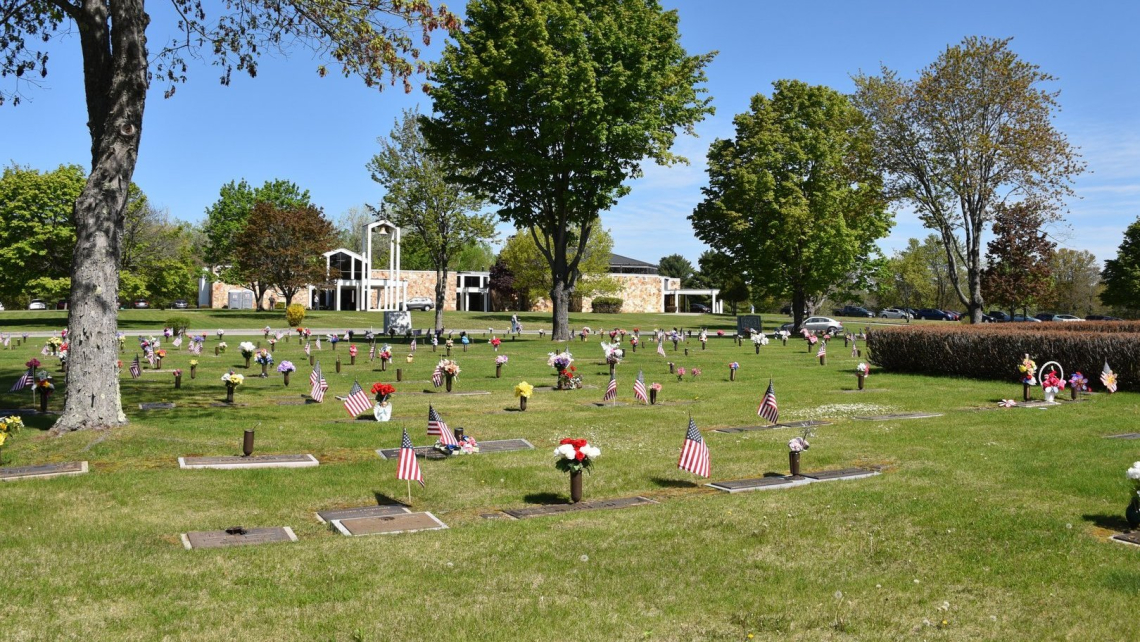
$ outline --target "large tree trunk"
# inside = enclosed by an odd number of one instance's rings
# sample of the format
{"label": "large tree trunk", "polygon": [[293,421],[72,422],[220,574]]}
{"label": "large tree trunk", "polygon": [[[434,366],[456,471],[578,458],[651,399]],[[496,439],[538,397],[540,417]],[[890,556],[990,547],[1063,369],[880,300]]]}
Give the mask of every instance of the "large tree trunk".
{"label": "large tree trunk", "polygon": [[443,330],[443,311],[447,286],[448,272],[445,261],[442,267],[437,267],[437,275],[435,289],[435,330],[438,332]]}
{"label": "large tree trunk", "polygon": [[66,396],[63,413],[51,431],[56,435],[76,430],[112,427],[127,423],[121,404],[117,363],[117,300],[124,206],[137,159],[148,80],[144,30],[149,19],[144,11],[143,0],[116,0],[107,6],[100,0],[87,0],[73,16],[78,23],[83,57],[88,123],[92,141],[92,171],[74,209],[76,233],[68,323],[69,352]]}
{"label": "large tree trunk", "polygon": [[552,340],[559,341],[567,341],[571,339],[568,320],[568,315],[571,292],[565,282],[565,274],[556,272],[553,275],[553,286],[550,292],[553,316]]}
{"label": "large tree trunk", "polygon": [[804,320],[804,310],[806,302],[806,296],[802,287],[796,287],[793,291],[792,307],[793,323],[793,331],[799,331],[802,327]]}

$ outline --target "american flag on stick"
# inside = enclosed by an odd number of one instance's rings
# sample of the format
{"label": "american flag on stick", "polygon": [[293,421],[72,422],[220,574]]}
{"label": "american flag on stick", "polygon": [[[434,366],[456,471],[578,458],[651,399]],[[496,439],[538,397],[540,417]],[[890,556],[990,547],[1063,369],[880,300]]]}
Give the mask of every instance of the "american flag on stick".
{"label": "american flag on stick", "polygon": [[34,384],[34,378],[33,369],[29,368],[26,372],[21,375],[9,391],[10,392],[16,392],[24,389]]}
{"label": "american flag on stick", "polygon": [[311,388],[310,395],[313,400],[319,403],[323,401],[323,397],[325,392],[329,386],[323,375],[318,361],[315,365],[310,376],[310,382]]}
{"label": "american flag on stick", "polygon": [[853,358],[858,356],[858,348],[857,343],[853,342],[852,341],[852,345],[851,356]]}
{"label": "american flag on stick", "polygon": [[706,478],[710,476],[710,462],[709,451],[694,421],[690,415],[687,431],[679,461],[678,468]]}
{"label": "american flag on stick", "polygon": [[175,347],[180,349],[182,345],[183,341],[182,337],[181,335],[172,340],[172,345]]}
{"label": "american flag on stick", "polygon": [[348,396],[344,401],[344,405],[350,417],[355,418],[370,409],[372,406],[370,399],[358,382],[355,380],[353,386]]}
{"label": "american flag on stick", "polygon": [[190,354],[196,356],[201,354],[202,350],[202,344],[192,340],[189,349]]}
{"label": "american flag on stick", "polygon": [[458,445],[458,442],[450,428],[434,408],[429,404],[429,412],[427,428],[427,433],[429,436],[434,435],[438,436],[441,443],[445,445]]}
{"label": "american flag on stick", "polygon": [[663,342],[659,340],[657,342],[657,352],[660,356],[665,357],[667,356],[663,347]]}
{"label": "american flag on stick", "polygon": [[769,385],[757,412],[758,416],[762,417],[774,424],[778,422],[779,413],[772,379],[770,379]]}
{"label": "american flag on stick", "polygon": [[42,356],[46,356],[50,355],[50,350],[49,346],[45,345],[41,350],[41,354]]}
{"label": "american flag on stick", "polygon": [[136,357],[129,366],[129,370],[133,378],[138,379],[141,375],[141,366],[139,356],[136,352]]}
{"label": "american flag on stick", "polygon": [[415,480],[422,486],[424,486],[423,478],[415,456],[414,448],[405,427],[403,431],[398,462],[398,470],[397,479],[404,480]]}
{"label": "american flag on stick", "polygon": [[416,351],[417,345],[417,341],[414,337],[411,341],[410,346],[410,352],[414,353]]}
{"label": "american flag on stick", "polygon": [[646,390],[643,373],[640,369],[633,386],[634,398],[644,403],[648,403]]}
{"label": "american flag on stick", "polygon": [[603,397],[603,401],[616,401],[617,393],[617,383],[614,375],[611,375],[610,380],[605,393]]}
{"label": "american flag on stick", "polygon": [[157,358],[153,350],[148,348],[146,351],[146,357],[152,368],[156,366]]}
{"label": "american flag on stick", "polygon": [[437,388],[441,386],[443,382],[443,371],[438,365],[433,371],[431,378],[435,388]]}
{"label": "american flag on stick", "polygon": [[304,347],[304,351],[307,357],[311,355],[311,347],[310,343],[307,342]]}
{"label": "american flag on stick", "polygon": [[318,338],[316,341],[316,349],[318,350],[322,350],[322,347],[320,338],[318,336]]}
{"label": "american flag on stick", "polygon": [[820,342],[820,347],[817,353],[816,357],[822,357],[826,355],[826,346],[827,342],[825,340]]}
{"label": "american flag on stick", "polygon": [[1110,393],[1115,393],[1117,390],[1117,381],[1116,377],[1106,360],[1100,377],[1102,383]]}
{"label": "american flag on stick", "polygon": [[370,362],[374,361],[376,352],[376,348],[374,344],[370,347],[368,358]]}

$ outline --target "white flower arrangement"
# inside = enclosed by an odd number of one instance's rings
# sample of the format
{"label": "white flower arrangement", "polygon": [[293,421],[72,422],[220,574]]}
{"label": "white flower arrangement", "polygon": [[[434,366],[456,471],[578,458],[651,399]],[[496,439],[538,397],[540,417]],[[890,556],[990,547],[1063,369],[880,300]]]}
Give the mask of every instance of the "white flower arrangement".
{"label": "white flower arrangement", "polygon": [[788,442],[788,447],[790,452],[797,453],[802,452],[810,448],[810,445],[808,441],[802,437],[795,437]]}
{"label": "white flower arrangement", "polygon": [[604,352],[607,363],[620,363],[624,357],[624,350],[619,347],[620,343],[610,343],[602,342],[601,346]]}
{"label": "white flower arrangement", "polygon": [[768,337],[762,333],[757,333],[752,335],[752,339],[753,343],[762,346],[768,345],[769,341]]}
{"label": "white flower arrangement", "polygon": [[1137,495],[1140,496],[1140,461],[1136,461],[1126,472],[1126,476],[1130,480]]}
{"label": "white flower arrangement", "polygon": [[244,358],[250,358],[256,349],[256,345],[251,342],[246,341],[239,344],[239,348]]}
{"label": "white flower arrangement", "polygon": [[865,362],[860,362],[856,367],[856,371],[861,375],[865,377],[869,376],[869,367]]}

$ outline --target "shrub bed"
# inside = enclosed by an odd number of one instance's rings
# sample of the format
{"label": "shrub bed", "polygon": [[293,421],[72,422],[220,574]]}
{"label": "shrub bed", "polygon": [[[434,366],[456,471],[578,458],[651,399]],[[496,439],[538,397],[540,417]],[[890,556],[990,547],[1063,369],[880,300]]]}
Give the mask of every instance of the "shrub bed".
{"label": "shrub bed", "polygon": [[[1048,361],[1059,361],[1067,376],[1076,371],[1082,372],[1095,390],[1103,389],[1098,378],[1106,359],[1117,375],[1119,390],[1140,390],[1140,333],[1119,331],[1081,331],[1071,328],[1027,329],[1025,324],[1003,324],[999,326],[898,326],[886,328],[868,328],[866,344],[871,362],[888,371],[1018,381],[1017,367],[1026,352],[1039,366]],[[1050,326],[1089,325],[1074,323],[1061,323]]]}
{"label": "shrub bed", "polygon": [[624,300],[617,297],[607,297],[597,297],[592,300],[591,304],[593,313],[620,313]]}

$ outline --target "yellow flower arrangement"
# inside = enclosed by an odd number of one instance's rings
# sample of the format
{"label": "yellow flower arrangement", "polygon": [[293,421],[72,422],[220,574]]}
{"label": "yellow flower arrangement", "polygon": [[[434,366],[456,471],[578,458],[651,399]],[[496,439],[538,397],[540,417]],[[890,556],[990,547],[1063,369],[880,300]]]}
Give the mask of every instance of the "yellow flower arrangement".
{"label": "yellow flower arrangement", "polygon": [[24,427],[21,417],[14,415],[0,418],[0,435],[5,435],[17,432]]}
{"label": "yellow flower arrangement", "polygon": [[525,381],[516,385],[514,392],[516,397],[530,398],[533,392],[533,386]]}

